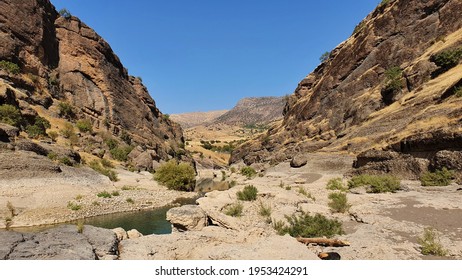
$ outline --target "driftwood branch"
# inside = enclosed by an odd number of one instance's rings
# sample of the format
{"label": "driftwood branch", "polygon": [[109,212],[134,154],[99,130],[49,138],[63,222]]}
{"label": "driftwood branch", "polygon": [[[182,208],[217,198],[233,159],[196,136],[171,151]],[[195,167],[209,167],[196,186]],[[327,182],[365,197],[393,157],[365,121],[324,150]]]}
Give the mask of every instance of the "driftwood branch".
{"label": "driftwood branch", "polygon": [[336,239],[318,238],[307,238],[297,237],[296,239],[297,241],[307,245],[310,244],[316,244],[322,246],[335,247],[339,247],[350,246],[349,242]]}

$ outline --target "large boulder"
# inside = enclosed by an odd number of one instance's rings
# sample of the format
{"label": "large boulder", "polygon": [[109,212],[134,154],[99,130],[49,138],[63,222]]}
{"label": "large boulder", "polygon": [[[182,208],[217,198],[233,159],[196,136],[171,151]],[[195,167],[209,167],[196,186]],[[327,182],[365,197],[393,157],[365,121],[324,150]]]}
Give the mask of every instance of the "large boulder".
{"label": "large boulder", "polygon": [[455,170],[462,171],[462,152],[460,151],[454,151],[444,150],[436,153],[434,157],[433,157],[431,161],[431,165],[432,169],[439,169],[446,168],[450,170]]}
{"label": "large boulder", "polygon": [[297,154],[299,155],[295,155],[290,162],[290,166],[293,168],[298,168],[302,167],[307,164],[307,159],[305,155]]}
{"label": "large boulder", "polygon": [[200,230],[204,228],[207,224],[207,217],[205,213],[199,206],[195,205],[186,205],[170,209],[167,213],[167,220],[172,223],[172,230],[177,231]]}
{"label": "large boulder", "polygon": [[19,136],[19,130],[18,128],[7,124],[1,123],[0,124],[0,141],[3,142],[10,142],[14,140],[15,138],[15,137]]}

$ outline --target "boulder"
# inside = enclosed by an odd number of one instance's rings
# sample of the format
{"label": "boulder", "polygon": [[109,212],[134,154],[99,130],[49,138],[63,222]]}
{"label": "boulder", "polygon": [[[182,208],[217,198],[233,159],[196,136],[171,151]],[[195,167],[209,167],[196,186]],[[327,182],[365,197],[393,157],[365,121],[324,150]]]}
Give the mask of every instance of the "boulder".
{"label": "boulder", "polygon": [[141,171],[152,171],[153,169],[153,159],[152,155],[150,151],[146,151],[144,152],[143,152],[135,158],[132,162],[135,168]]}
{"label": "boulder", "polygon": [[139,238],[143,236],[143,234],[141,234],[138,230],[134,229],[127,231],[128,240],[129,239],[134,239]]}
{"label": "boulder", "polygon": [[126,231],[123,228],[119,227],[120,228],[116,228],[112,230],[116,235],[117,239],[120,241],[127,239],[128,239],[128,235]]}
{"label": "boulder", "polygon": [[33,152],[38,155],[47,156],[50,151],[41,145],[36,143],[29,140],[21,140],[16,143],[16,150],[21,151],[28,151]]}
{"label": "boulder", "polygon": [[295,155],[290,162],[290,166],[293,168],[298,168],[302,167],[307,164],[307,159],[304,155],[298,154],[299,155]]}
{"label": "boulder", "polygon": [[15,138],[15,137],[19,136],[19,129],[16,127],[7,124],[1,123],[0,124],[0,141],[5,142],[10,142],[14,140]]}
{"label": "boulder", "polygon": [[172,223],[172,229],[175,231],[179,231],[181,232],[191,230],[200,230],[207,226],[207,217],[205,213],[199,206],[195,205],[186,205],[170,209],[167,213],[167,217],[166,219]]}
{"label": "boulder", "polygon": [[440,170],[445,167],[446,168],[450,170],[453,170],[462,171],[462,152],[460,151],[454,151],[444,150],[436,153],[434,157],[433,157],[431,161],[431,165],[432,169],[438,169]]}

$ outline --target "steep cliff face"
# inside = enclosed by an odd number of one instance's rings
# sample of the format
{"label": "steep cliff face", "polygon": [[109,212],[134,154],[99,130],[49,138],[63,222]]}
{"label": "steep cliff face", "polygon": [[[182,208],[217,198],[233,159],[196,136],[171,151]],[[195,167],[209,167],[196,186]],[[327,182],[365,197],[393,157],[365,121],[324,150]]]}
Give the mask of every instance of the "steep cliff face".
{"label": "steep cliff face", "polygon": [[462,130],[460,125],[462,101],[455,93],[461,84],[462,74],[462,66],[458,63],[451,68],[446,68],[435,62],[434,55],[447,51],[460,49],[462,45],[462,21],[459,14],[462,9],[462,0],[437,0],[419,1],[395,0],[381,5],[358,25],[352,36],[332,51],[327,59],[301,82],[289,99],[284,110],[284,119],[281,125],[271,129],[265,137],[248,143],[236,150],[231,159],[231,163],[242,159],[249,164],[262,161],[278,162],[293,157],[296,153],[317,151],[358,153],[374,148],[392,148],[408,138],[417,139],[423,132],[427,134],[437,131],[452,133]]}
{"label": "steep cliff face", "polygon": [[95,130],[107,132],[116,137],[124,136],[124,141],[128,138],[132,145],[139,145],[144,149],[154,151],[158,159],[166,159],[172,154],[176,154],[183,141],[181,128],[162,114],[140,80],[128,75],[127,71],[106,41],[77,18],[72,16],[66,17],[59,15],[49,0],[5,0],[0,2],[0,61],[10,62],[20,66],[19,74],[0,68],[0,81],[3,92],[0,97],[0,104],[9,103],[19,107],[22,114],[39,114],[47,119],[58,118],[59,104],[63,102],[74,107],[75,118],[68,120],[73,123],[80,119],[89,120]]}

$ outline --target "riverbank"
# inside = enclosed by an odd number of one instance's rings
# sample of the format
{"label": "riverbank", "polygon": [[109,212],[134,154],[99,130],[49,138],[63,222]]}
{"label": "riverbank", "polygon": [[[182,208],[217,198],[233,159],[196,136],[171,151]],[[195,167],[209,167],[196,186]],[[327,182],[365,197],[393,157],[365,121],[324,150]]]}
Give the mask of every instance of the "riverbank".
{"label": "riverbank", "polygon": [[152,174],[147,172],[131,172],[121,169],[116,169],[120,181],[112,182],[107,178],[87,168],[70,168],[62,167],[63,172],[46,177],[28,178],[0,178],[0,185],[0,228],[6,228],[6,218],[11,216],[11,212],[7,205],[9,201],[14,213],[10,228],[38,226],[62,223],[90,217],[108,214],[158,208],[174,204],[177,199],[191,199],[197,196],[197,193],[189,193],[170,190],[158,184],[152,178]]}

